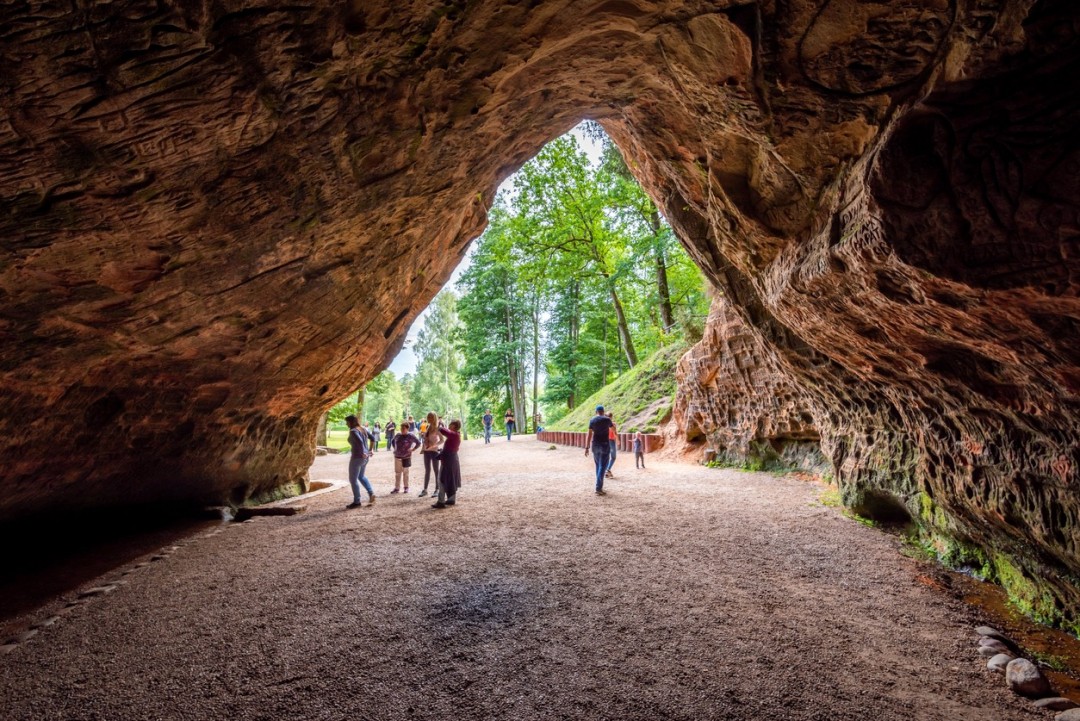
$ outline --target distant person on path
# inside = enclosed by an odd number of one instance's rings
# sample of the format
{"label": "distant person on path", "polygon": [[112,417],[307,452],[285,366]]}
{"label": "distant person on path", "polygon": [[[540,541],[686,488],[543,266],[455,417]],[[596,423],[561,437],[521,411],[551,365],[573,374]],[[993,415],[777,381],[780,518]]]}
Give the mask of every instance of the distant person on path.
{"label": "distant person on path", "polygon": [[361,483],[369,495],[369,504],[374,503],[375,497],[370,483],[365,474],[366,467],[371,454],[369,449],[367,436],[360,427],[357,419],[353,414],[345,417],[346,424],[349,429],[348,440],[351,450],[349,465],[349,482],[353,492],[353,502],[345,507],[351,509],[362,507],[361,500],[360,487]]}
{"label": "distant person on path", "polygon": [[515,418],[512,410],[508,409],[504,415],[504,420],[507,438],[510,442],[515,426]]}
{"label": "distant person on path", "polygon": [[493,417],[490,409],[487,409],[483,417],[484,435],[485,444],[490,444],[493,420]]}
{"label": "distant person on path", "polygon": [[417,432],[417,425],[412,415],[409,415],[407,420],[408,426],[408,432],[413,433]]}
{"label": "distant person on path", "polygon": [[596,482],[595,491],[597,495],[607,495],[603,488],[604,476],[609,463],[610,449],[610,430],[613,426],[610,418],[605,415],[603,406],[596,406],[596,414],[589,422],[585,453],[586,457],[590,452],[590,447],[594,458],[596,473]]}
{"label": "distant person on path", "polygon": [[373,438],[373,451],[376,452],[378,451],[378,447],[381,435],[381,428],[377,422],[372,424],[371,430]]}
{"label": "distant person on path", "polygon": [[461,476],[458,456],[461,440],[460,432],[461,425],[460,421],[454,420],[449,423],[449,428],[439,427],[438,431],[446,438],[441,455],[441,470],[439,478],[438,499],[432,507],[438,509],[456,505],[456,494],[461,485]]}
{"label": "distant person on path", "polygon": [[392,447],[394,453],[395,485],[391,493],[398,494],[402,485],[404,494],[409,492],[409,477],[413,452],[420,446],[420,441],[411,433],[407,432],[408,425],[406,420],[401,423],[401,431],[394,436]]}
{"label": "distant person on path", "polygon": [[429,412],[421,425],[422,431],[421,441],[424,464],[424,487],[418,497],[428,496],[429,479],[433,476],[436,483],[432,491],[432,495],[436,494],[440,486],[439,478],[440,468],[440,449],[442,445],[442,436],[439,431],[439,423],[437,415],[433,412]]}
{"label": "distant person on path", "polygon": [[642,432],[638,430],[633,439],[633,451],[635,458],[635,467],[643,469],[645,468],[644,459],[644,440]]}
{"label": "distant person on path", "polygon": [[611,421],[611,427],[609,431],[609,449],[610,459],[605,474],[607,478],[613,478],[612,468],[616,459],[618,442],[617,432],[612,415],[609,411],[606,415]]}
{"label": "distant person on path", "polygon": [[391,420],[385,424],[386,444],[386,450],[391,450],[393,438],[395,434],[396,428],[395,423]]}

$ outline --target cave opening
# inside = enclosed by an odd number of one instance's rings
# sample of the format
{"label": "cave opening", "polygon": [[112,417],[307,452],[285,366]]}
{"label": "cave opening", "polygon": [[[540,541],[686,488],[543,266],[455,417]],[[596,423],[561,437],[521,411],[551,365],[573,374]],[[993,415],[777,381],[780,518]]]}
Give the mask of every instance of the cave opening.
{"label": "cave opening", "polygon": [[[246,502],[307,482],[312,431],[327,403],[390,364],[419,308],[435,295],[487,220],[497,182],[588,110],[614,137],[694,261],[717,288],[699,350],[674,368],[684,381],[671,416],[680,427],[708,430],[710,444],[733,448],[816,435],[851,505],[884,492],[908,508],[932,545],[984,556],[1017,601],[1052,623],[1075,625],[1079,616],[1077,370],[1077,186],[1076,3],[787,3],[723,8],[633,1],[574,5],[559,2],[286,6],[273,2],[242,12],[163,1],[136,13],[122,3],[33,14],[17,3],[3,8],[5,80],[0,91],[0,335],[0,448],[5,462],[0,521],[162,502]],[[618,327],[603,326],[610,367],[636,365]]]}
{"label": "cave opening", "polygon": [[367,435],[368,444],[387,442],[387,426],[422,421],[430,410],[443,419],[461,418],[466,439],[484,434],[483,416],[490,410],[501,427],[506,413],[514,414],[517,434],[583,428],[593,405],[603,401],[604,387],[637,368],[634,393],[613,384],[607,406],[627,432],[657,433],[670,418],[675,392],[674,365],[685,350],[702,336],[712,288],[687,253],[661,211],[646,194],[617,147],[598,122],[586,120],[546,144],[501,183],[487,212],[487,227],[469,247],[432,303],[415,318],[398,355],[377,375],[336,403],[320,419],[315,441],[320,453],[347,451],[345,417],[353,414]]}

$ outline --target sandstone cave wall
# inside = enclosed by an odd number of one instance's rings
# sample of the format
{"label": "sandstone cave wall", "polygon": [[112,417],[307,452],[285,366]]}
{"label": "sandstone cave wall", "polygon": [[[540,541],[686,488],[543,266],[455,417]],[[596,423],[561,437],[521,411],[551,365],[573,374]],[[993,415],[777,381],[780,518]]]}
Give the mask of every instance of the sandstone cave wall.
{"label": "sandstone cave wall", "polygon": [[[0,11],[0,399],[0,518],[86,505],[169,499],[238,501],[305,478],[319,412],[381,369],[481,228],[496,185],[548,140],[587,116],[601,121],[730,307],[721,322],[767,358],[770,394],[787,388],[805,404],[849,502],[891,498],[912,508],[923,524],[986,554],[1039,594],[1040,614],[1079,617],[1076,270],[1078,223],[1078,8],[1065,0],[927,0],[921,3],[807,0],[717,3],[688,0],[327,2],[304,6],[265,2],[180,3],[129,0],[81,5],[59,2],[5,5]],[[744,402],[766,410],[776,402],[747,395]]]}
{"label": "sandstone cave wall", "polygon": [[714,451],[718,460],[734,464],[802,468],[806,470],[830,471],[819,451],[820,437],[812,415],[810,401],[780,368],[768,348],[723,295],[713,297],[702,339],[683,355],[676,367],[677,390],[673,412],[675,435],[671,440],[682,447]]}

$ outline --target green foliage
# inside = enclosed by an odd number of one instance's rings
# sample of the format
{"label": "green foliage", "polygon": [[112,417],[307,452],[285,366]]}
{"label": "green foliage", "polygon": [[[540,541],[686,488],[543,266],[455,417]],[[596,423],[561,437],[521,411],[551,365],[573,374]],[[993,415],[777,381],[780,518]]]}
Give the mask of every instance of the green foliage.
{"label": "green foliage", "polygon": [[399,421],[405,413],[406,403],[405,390],[392,371],[387,370],[369,382],[365,389],[365,400],[362,421],[383,426],[389,420]]}
{"label": "green foliage", "polygon": [[[512,190],[499,196],[489,214],[489,226],[474,248],[471,265],[459,281],[460,345],[464,359],[460,374],[467,388],[468,427],[478,431],[482,412],[489,407],[500,421],[507,407],[516,413],[519,429],[534,410],[542,410],[549,428],[616,377],[638,364],[639,357],[679,340],[687,324],[700,323],[707,313],[703,276],[687,256],[653,204],[632,177],[615,148],[596,125],[591,131],[606,142],[601,163],[594,167],[571,134],[551,142],[515,175]],[[643,425],[654,429],[670,412],[670,402]]]}
{"label": "green foliage", "polygon": [[[659,418],[666,418],[670,411],[676,386],[674,372],[675,365],[687,348],[680,343],[675,343],[658,350],[635,367],[589,397],[575,410],[547,427],[552,430],[582,431],[587,428],[589,419],[595,414],[595,405],[602,405],[612,413],[620,432],[654,432],[657,428],[655,421]],[[655,405],[657,410],[649,413],[647,418],[639,418],[644,411],[650,410]]]}
{"label": "green foliage", "polygon": [[819,503],[823,506],[833,508],[838,508],[842,506],[841,494],[838,488],[834,486],[828,485],[819,492],[818,499]]}
{"label": "green foliage", "polygon": [[1053,670],[1060,672],[1068,672],[1071,670],[1068,660],[1064,657],[1053,654],[1028,649],[1028,653],[1040,664]]}
{"label": "green foliage", "polygon": [[444,290],[433,300],[414,349],[419,359],[416,373],[412,380],[409,396],[409,411],[418,419],[432,410],[442,418],[455,418],[461,416],[465,407],[460,376],[461,354],[458,346],[461,326],[457,310],[457,298],[451,290]]}
{"label": "green foliage", "polygon": [[842,512],[844,516],[861,524],[870,528],[874,528],[878,526],[878,523],[872,519],[860,515],[850,510],[846,509]]}
{"label": "green foliage", "polygon": [[327,419],[328,427],[332,427],[343,423],[345,417],[349,415],[355,415],[357,412],[357,394],[353,393],[340,401],[329,410]]}

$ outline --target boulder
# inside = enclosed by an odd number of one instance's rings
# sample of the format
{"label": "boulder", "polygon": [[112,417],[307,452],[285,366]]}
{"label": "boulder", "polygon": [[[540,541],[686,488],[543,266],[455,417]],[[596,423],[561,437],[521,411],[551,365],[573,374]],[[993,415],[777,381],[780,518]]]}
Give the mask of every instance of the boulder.
{"label": "boulder", "polygon": [[988,670],[998,673],[1006,674],[1007,665],[1015,658],[1011,655],[1006,653],[1000,653],[990,658],[987,664]]}
{"label": "boulder", "polygon": [[1046,696],[1051,692],[1050,684],[1037,666],[1027,659],[1017,658],[1008,663],[1006,669],[1006,683],[1013,692],[1026,697],[1035,698]]}
{"label": "boulder", "polygon": [[990,658],[999,654],[1008,654],[1012,650],[1007,646],[999,641],[992,639],[987,639],[986,643],[980,642],[978,649],[978,653],[985,658]]}

